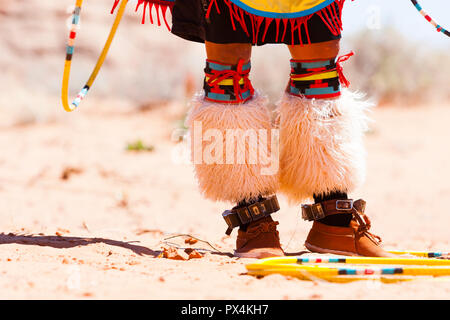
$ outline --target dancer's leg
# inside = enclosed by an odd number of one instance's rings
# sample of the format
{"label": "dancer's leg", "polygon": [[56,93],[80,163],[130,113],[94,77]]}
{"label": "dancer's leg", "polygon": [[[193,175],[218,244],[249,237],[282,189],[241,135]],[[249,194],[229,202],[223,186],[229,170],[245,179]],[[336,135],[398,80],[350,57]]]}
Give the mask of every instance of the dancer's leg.
{"label": "dancer's leg", "polygon": [[207,61],[205,70],[204,93],[196,100],[188,118],[192,142],[192,156],[199,185],[203,195],[209,199],[232,202],[237,206],[223,213],[229,228],[228,235],[234,227],[239,226],[236,254],[241,257],[252,257],[256,258],[283,255],[276,229],[277,222],[273,221],[270,215],[279,209],[275,194],[277,190],[277,173],[264,170],[271,165],[265,161],[270,157],[271,118],[266,106],[266,101],[262,96],[254,91],[249,78],[251,50],[251,44],[221,44],[206,42]]}
{"label": "dancer's leg", "polygon": [[341,91],[341,83],[347,83],[342,74],[342,68],[337,57],[339,50],[339,40],[333,40],[309,45],[289,47],[292,56],[290,81],[280,107],[280,188],[293,202],[300,203],[308,199],[314,199],[314,205],[304,205],[302,209],[305,220],[315,220],[304,246],[313,251],[354,255],[389,256],[378,245],[378,238],[368,231],[370,224],[364,213],[365,203],[361,200],[353,202],[346,195],[363,182],[365,174],[365,165],[363,139],[365,120],[364,110],[368,106],[353,94],[348,91]]}

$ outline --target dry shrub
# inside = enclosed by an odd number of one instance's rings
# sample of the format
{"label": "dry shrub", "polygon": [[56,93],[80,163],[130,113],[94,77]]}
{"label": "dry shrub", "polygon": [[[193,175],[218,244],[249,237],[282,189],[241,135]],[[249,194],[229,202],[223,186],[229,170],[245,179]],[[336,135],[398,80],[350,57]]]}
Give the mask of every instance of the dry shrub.
{"label": "dry shrub", "polygon": [[358,89],[379,100],[380,104],[389,103],[411,105],[424,103],[450,101],[449,79],[450,69],[450,53],[441,49],[427,47],[420,43],[416,43],[400,34],[394,28],[387,28],[381,32],[372,33],[366,30],[348,40],[350,48],[357,53],[345,66],[345,70],[352,82],[352,87]]}

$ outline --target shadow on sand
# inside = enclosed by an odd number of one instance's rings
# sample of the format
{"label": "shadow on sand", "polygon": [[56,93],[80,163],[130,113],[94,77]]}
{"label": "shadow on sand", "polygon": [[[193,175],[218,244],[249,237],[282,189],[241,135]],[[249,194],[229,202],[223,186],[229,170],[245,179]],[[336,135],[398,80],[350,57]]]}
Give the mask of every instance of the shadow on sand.
{"label": "shadow on sand", "polygon": [[[146,255],[156,257],[162,252],[160,251],[155,251],[149,248],[131,243],[135,241],[126,242],[109,239],[101,238],[77,237],[57,236],[35,235],[25,235],[10,233],[8,234],[0,233],[0,245],[5,244],[15,244],[30,245],[45,246],[60,249],[64,249],[82,246],[87,246],[92,244],[103,243],[112,246],[121,247],[132,251],[136,254],[141,256]],[[211,250],[205,250],[215,255],[226,256],[232,258],[234,254],[227,252],[222,252]],[[298,252],[284,253],[288,256],[297,256],[308,253],[308,251],[302,251]],[[181,250],[186,248],[177,247]]]}
{"label": "shadow on sand", "polygon": [[143,255],[147,255],[155,257],[159,255],[162,251],[155,251],[143,246],[135,245],[130,242],[126,242],[102,238],[74,237],[57,236],[35,235],[19,235],[11,233],[8,234],[0,233],[0,244],[13,244],[34,245],[51,247],[61,249],[71,248],[81,246],[86,246],[91,244],[102,243],[109,245],[128,249],[141,256]]}

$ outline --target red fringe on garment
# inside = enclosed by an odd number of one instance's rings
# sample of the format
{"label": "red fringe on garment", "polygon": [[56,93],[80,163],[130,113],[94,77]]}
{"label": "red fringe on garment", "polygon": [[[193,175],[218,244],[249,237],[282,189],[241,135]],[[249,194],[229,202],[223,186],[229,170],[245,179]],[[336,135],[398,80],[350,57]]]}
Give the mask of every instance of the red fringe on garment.
{"label": "red fringe on garment", "polygon": [[[248,12],[233,3],[229,0],[222,0],[229,8],[230,18],[234,31],[238,23],[249,37],[250,35],[244,16],[250,17],[253,39],[253,43],[256,43],[259,38],[261,31],[263,43],[269,27],[272,23],[276,23],[276,41],[284,42],[288,24],[291,26],[291,43],[294,43],[294,34],[297,29],[299,38],[301,44],[303,44],[302,33],[302,28],[307,35],[308,43],[310,43],[309,32],[307,22],[312,16],[317,15],[321,18],[332,34],[336,36],[340,35],[342,30],[342,19],[341,21],[342,10],[345,0],[337,0],[328,6],[314,13],[307,16],[296,18],[269,18],[255,15]],[[153,0],[138,0],[136,11],[143,5],[143,12],[142,23],[145,23],[147,8],[149,12],[150,22],[153,24],[152,8],[155,7],[158,27],[161,23],[160,15],[161,15],[167,28],[170,30],[170,27],[167,22],[166,18],[167,8],[172,14],[172,9],[175,1]],[[220,12],[217,4],[217,0],[209,0],[210,2],[206,15],[208,19],[214,6],[219,14]],[[112,14],[121,0],[115,0],[112,11]],[[338,6],[337,10],[334,4],[335,2]]]}
{"label": "red fringe on garment", "polygon": [[[154,0],[138,0],[137,6],[135,7],[136,13],[143,4],[143,9],[142,24],[145,24],[146,20],[147,10],[148,9],[150,21],[154,25],[154,19],[152,13],[153,6],[155,8],[156,14],[156,21],[159,27],[161,24],[161,16],[169,32],[171,29],[166,19],[167,9],[171,10],[170,11],[171,14],[174,3],[174,1]],[[121,0],[114,0],[114,4],[111,13],[113,13]]]}
{"label": "red fringe on garment", "polygon": [[[276,41],[284,42],[288,24],[290,24],[291,30],[291,43],[294,43],[294,34],[297,29],[300,43],[303,44],[302,33],[302,28],[304,29],[309,43],[310,43],[309,32],[307,24],[308,21],[312,16],[317,15],[321,18],[332,34],[336,36],[340,35],[342,30],[342,22],[341,18],[342,14],[342,10],[345,0],[337,0],[328,6],[314,13],[304,17],[283,19],[262,17],[249,13],[233,3],[229,0],[222,0],[229,8],[231,23],[235,31],[237,22],[248,36],[250,36],[244,17],[247,16],[250,18],[253,38],[253,43],[256,43],[259,38],[259,33],[263,31],[262,40],[263,43],[271,22],[276,24]],[[211,0],[205,17],[208,18],[214,5],[218,13],[221,13],[217,4],[217,0]],[[338,8],[337,10],[333,3],[338,3]]]}

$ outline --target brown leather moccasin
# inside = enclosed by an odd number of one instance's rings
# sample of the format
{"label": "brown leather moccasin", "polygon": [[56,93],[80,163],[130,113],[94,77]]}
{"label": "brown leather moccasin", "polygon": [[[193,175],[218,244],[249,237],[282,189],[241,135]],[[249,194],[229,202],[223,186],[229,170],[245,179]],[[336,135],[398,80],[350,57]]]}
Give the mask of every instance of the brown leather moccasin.
{"label": "brown leather moccasin", "polygon": [[[340,212],[352,213],[353,217],[349,227],[339,227],[326,225],[315,220],[309,233],[305,243],[305,247],[312,252],[336,254],[354,256],[383,257],[395,257],[395,255],[388,252],[380,247],[381,238],[369,232],[371,225],[369,218],[364,214],[365,204],[364,200],[358,200],[354,202],[351,200],[342,201],[338,199],[334,206]],[[330,201],[326,201],[329,203],[321,205],[319,209],[313,209],[327,215],[337,213],[333,210],[326,210],[331,207]],[[340,209],[341,204],[338,202],[345,203]]]}
{"label": "brown leather moccasin", "polygon": [[279,223],[275,221],[269,216],[255,222],[251,222],[245,231],[239,229],[236,244],[235,256],[243,258],[255,258],[259,259],[263,258],[279,256],[284,256],[284,253],[281,247],[279,235],[276,227]]}

